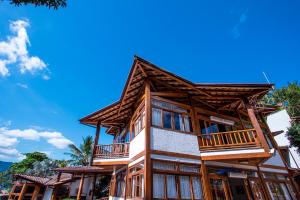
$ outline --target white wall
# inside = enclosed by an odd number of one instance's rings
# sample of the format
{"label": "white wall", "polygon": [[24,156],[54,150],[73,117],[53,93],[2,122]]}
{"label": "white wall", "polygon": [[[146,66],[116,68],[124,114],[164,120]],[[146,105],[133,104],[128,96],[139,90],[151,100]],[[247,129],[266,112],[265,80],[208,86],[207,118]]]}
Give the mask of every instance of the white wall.
{"label": "white wall", "polygon": [[178,153],[193,155],[200,156],[200,154],[197,136],[194,135],[181,133],[168,130],[165,130],[157,128],[151,127],[151,149],[156,150],[171,152]]}
{"label": "white wall", "polygon": [[136,155],[143,151],[144,151],[145,147],[145,129],[144,129],[130,142],[129,157],[130,159],[134,157]]}
{"label": "white wall", "polygon": [[[267,122],[269,127],[272,132],[279,131],[283,130],[284,132],[274,137],[276,141],[279,146],[288,146],[291,144],[290,143],[286,135],[288,127],[292,126],[290,122],[291,120],[286,110],[282,110],[268,116],[267,118]],[[294,157],[299,167],[300,165],[300,157],[298,153],[296,152],[296,148],[293,147],[288,149],[290,149],[290,152]],[[296,168],[296,164],[290,154],[290,159],[291,167]]]}

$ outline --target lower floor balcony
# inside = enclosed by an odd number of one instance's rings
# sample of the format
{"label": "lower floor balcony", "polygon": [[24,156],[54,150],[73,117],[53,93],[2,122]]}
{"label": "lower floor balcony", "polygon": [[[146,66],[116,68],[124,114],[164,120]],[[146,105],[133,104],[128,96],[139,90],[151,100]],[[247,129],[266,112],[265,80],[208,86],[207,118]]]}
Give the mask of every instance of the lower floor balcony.
{"label": "lower floor balcony", "polygon": [[113,143],[115,144],[101,145],[96,145],[95,148],[94,158],[105,159],[124,158],[130,157],[129,156],[129,143]]}

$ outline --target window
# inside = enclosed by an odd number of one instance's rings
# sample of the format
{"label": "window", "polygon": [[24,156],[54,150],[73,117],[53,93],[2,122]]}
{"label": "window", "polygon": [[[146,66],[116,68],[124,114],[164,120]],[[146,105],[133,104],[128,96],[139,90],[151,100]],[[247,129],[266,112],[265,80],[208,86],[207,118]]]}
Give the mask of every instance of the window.
{"label": "window", "polygon": [[202,191],[200,182],[200,178],[198,176],[182,175],[168,174],[158,173],[154,173],[153,176],[153,198],[156,199],[178,199],[178,194],[180,197],[180,199],[192,199],[192,196],[194,196],[194,199],[198,200],[202,199]]}
{"label": "window", "polygon": [[163,126],[164,128],[171,129],[172,127],[172,113],[170,112],[164,111],[163,114]]}
{"label": "window", "polygon": [[201,134],[205,134],[221,132],[226,132],[236,130],[236,127],[229,125],[218,123],[212,122],[209,120],[205,120],[201,119],[199,120],[200,130]]}
{"label": "window", "polygon": [[145,125],[145,113],[144,108],[137,117],[133,124],[133,131],[132,138],[134,138],[136,136],[144,129]]}
{"label": "window", "polygon": [[141,162],[130,168],[129,171],[127,185],[126,196],[130,198],[143,198],[144,196],[144,178],[143,171],[144,165],[143,167],[143,162]]}
{"label": "window", "polygon": [[198,200],[202,199],[202,190],[200,180],[200,165],[185,164],[170,162],[154,160],[153,163],[153,199],[180,199],[194,199]]}
{"label": "window", "polygon": [[152,102],[152,126],[168,129],[185,132],[192,132],[191,127],[191,121],[187,110],[185,110],[175,105],[155,100],[153,101]]}

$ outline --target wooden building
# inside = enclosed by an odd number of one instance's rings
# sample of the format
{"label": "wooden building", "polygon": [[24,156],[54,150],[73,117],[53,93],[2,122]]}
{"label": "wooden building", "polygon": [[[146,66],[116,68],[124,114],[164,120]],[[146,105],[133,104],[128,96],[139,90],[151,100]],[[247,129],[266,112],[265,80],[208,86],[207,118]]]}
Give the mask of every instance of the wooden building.
{"label": "wooden building", "polygon": [[[253,199],[257,200],[282,199],[300,199],[298,186],[294,180],[295,171],[289,167],[277,145],[265,120],[266,116],[276,110],[276,107],[263,106],[259,102],[262,97],[272,89],[273,84],[208,84],[194,83],[162,69],[139,57],[135,57],[123,91],[120,100],[81,119],[80,123],[96,127],[96,131],[92,165],[110,171],[112,176],[110,187],[110,199],[205,199]],[[106,128],[106,133],[114,136],[113,144],[101,144],[100,128]]]}

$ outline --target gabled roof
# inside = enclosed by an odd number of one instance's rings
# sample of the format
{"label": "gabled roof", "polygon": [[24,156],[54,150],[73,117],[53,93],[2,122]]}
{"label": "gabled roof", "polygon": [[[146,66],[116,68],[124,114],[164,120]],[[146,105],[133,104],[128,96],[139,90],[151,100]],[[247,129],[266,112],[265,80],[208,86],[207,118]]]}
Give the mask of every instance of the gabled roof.
{"label": "gabled roof", "polygon": [[58,179],[58,175],[54,175],[49,177],[42,177],[29,175],[21,174],[15,174],[14,177],[20,179],[21,179],[35,183],[40,184],[46,186],[51,186],[56,185],[63,184],[67,182],[72,181],[73,179],[71,174],[68,174],[62,173],[60,177],[59,181],[57,181]]}
{"label": "gabled roof", "polygon": [[150,80],[151,88],[153,92],[165,92],[168,98],[174,98],[174,100],[186,102],[192,100],[194,105],[204,108],[215,110],[232,110],[245,108],[242,99],[247,99],[250,101],[255,101],[263,97],[268,91],[272,89],[273,84],[246,84],[206,83],[194,83],[165,70],[160,68],[153,64],[139,57],[135,56],[131,69],[121,96],[120,100],[85,117],[79,120],[84,124],[95,125],[100,121],[102,126],[108,127],[111,133],[115,132],[117,128],[125,126],[131,116],[135,106],[136,106],[142,95],[144,90],[144,84],[146,79]]}

